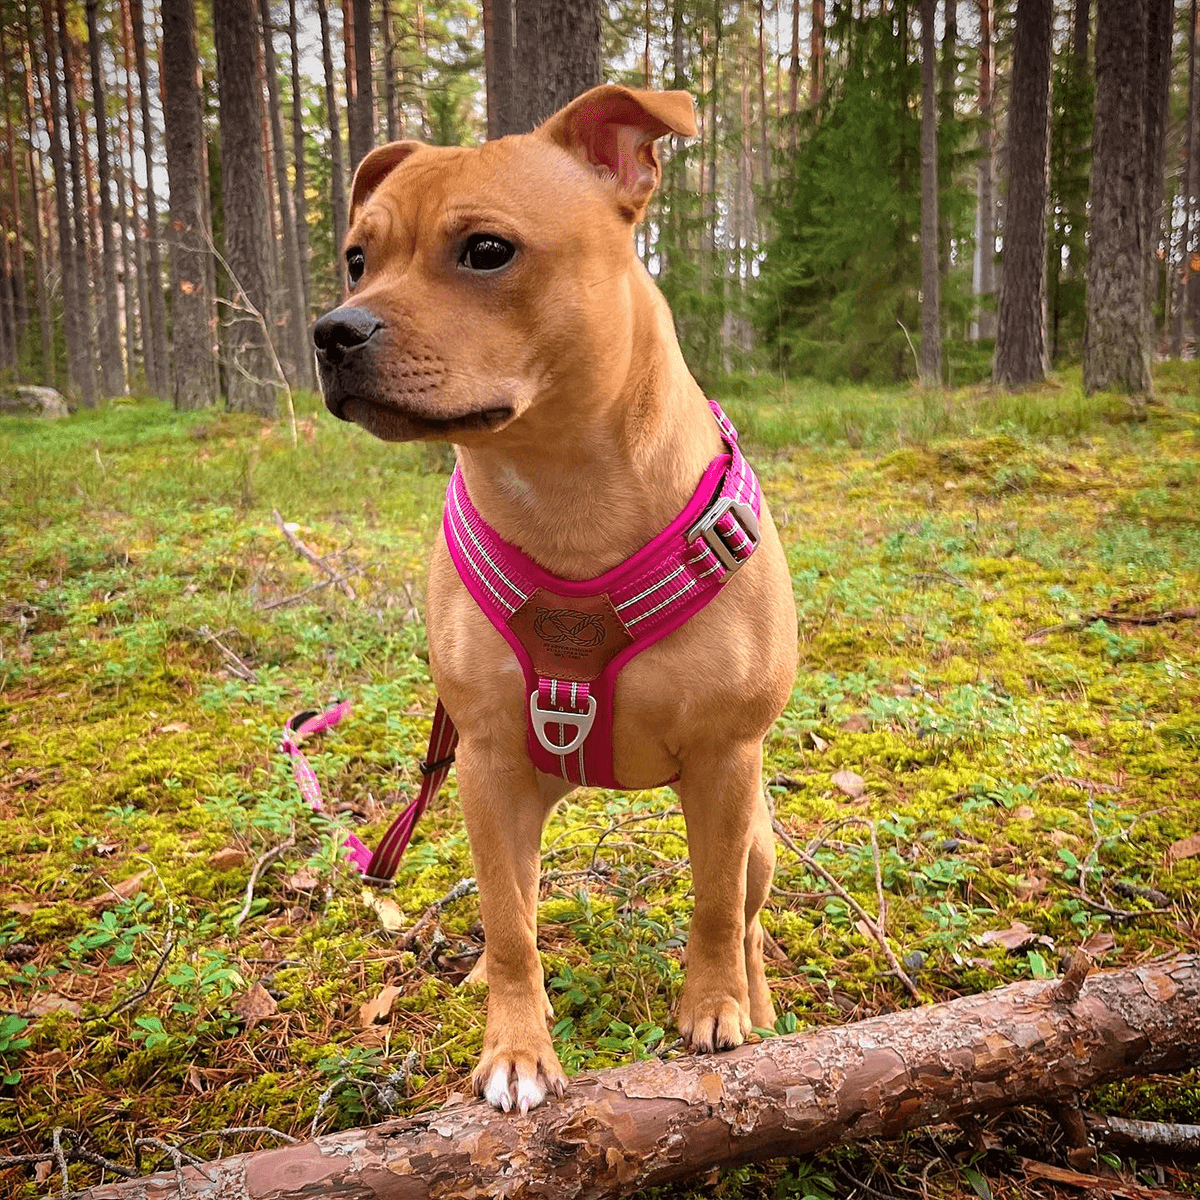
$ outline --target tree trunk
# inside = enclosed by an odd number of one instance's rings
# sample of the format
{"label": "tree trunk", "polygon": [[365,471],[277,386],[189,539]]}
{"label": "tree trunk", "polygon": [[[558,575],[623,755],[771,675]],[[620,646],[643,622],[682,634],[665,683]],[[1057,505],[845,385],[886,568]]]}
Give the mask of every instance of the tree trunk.
{"label": "tree trunk", "polygon": [[311,253],[307,216],[305,142],[299,58],[296,0],[289,0],[289,31],[292,113],[293,197],[297,251],[300,279],[304,343],[304,356],[309,365],[310,380],[312,369],[312,354],[308,346],[308,332],[312,311],[312,292],[310,262]]}
{"label": "tree trunk", "polygon": [[56,0],[58,45],[63,72],[63,121],[67,132],[73,215],[73,240],[62,248],[63,258],[73,257],[76,286],[75,301],[78,307],[76,319],[77,344],[76,359],[76,379],[80,387],[84,406],[90,408],[97,404],[96,383],[92,347],[94,343],[92,295],[92,284],[88,264],[88,239],[83,181],[85,176],[81,152],[76,92],[74,81],[73,58],[67,22],[65,0]]}
{"label": "tree trunk", "polygon": [[797,147],[797,133],[800,63],[800,0],[792,0],[791,48],[789,74],[789,151],[794,154]]}
{"label": "tree trunk", "polygon": [[921,126],[921,341],[919,370],[921,381],[925,386],[941,386],[940,268],[939,257],[937,96],[936,85],[936,46],[934,26],[937,0],[921,0],[920,12],[921,32],[922,111]]}
{"label": "tree trunk", "polygon": [[[382,0],[381,20],[384,48],[385,109],[387,140],[394,141],[401,137],[401,125],[399,112],[397,82],[395,64],[395,43],[391,0]],[[491,85],[490,80],[488,84],[489,106],[489,121],[491,109],[490,93]],[[486,25],[487,15],[485,10],[484,18]]]}
{"label": "tree trunk", "polygon": [[136,217],[131,213],[126,186],[126,138],[125,123],[118,112],[116,120],[116,169],[114,173],[117,195],[117,221],[120,243],[122,294],[124,322],[124,386],[127,391],[132,388],[134,375],[133,350],[136,341],[137,285],[131,242],[136,235],[134,231]]}
{"label": "tree trunk", "polygon": [[293,362],[293,382],[311,390],[316,387],[312,353],[310,349],[299,267],[300,252],[296,232],[296,224],[288,178],[279,89],[279,77],[274,47],[274,30],[271,19],[269,0],[259,0],[265,70],[269,100],[272,148],[281,227],[284,264],[284,281],[287,293],[289,355]]}
{"label": "tree trunk", "polygon": [[488,61],[488,138],[497,138],[521,131],[517,102],[514,57],[514,21],[513,0],[489,0],[487,11],[488,21],[484,36],[491,36],[487,47]]}
{"label": "tree trunk", "polygon": [[354,0],[341,0],[342,21],[343,64],[345,80],[347,123],[347,143],[349,159],[349,172],[351,176],[367,150],[359,144],[358,138],[360,126],[356,116],[358,104],[354,12]]}
{"label": "tree trunk", "polygon": [[[939,131],[948,131],[956,117],[957,74],[958,64],[957,30],[958,0],[944,0],[944,28],[939,65],[940,71],[938,94],[938,119]],[[944,285],[949,275],[951,265],[952,239],[951,221],[943,198],[952,183],[952,164],[942,164],[940,160],[946,155],[947,134],[943,133],[939,140],[939,272]],[[943,165],[949,166],[950,170],[941,170]]]}
{"label": "tree trunk", "polygon": [[1191,0],[1188,22],[1188,87],[1185,125],[1181,139],[1183,207],[1180,261],[1175,287],[1172,327],[1171,355],[1178,358],[1182,355],[1186,329],[1187,297],[1193,229],[1196,223],[1196,195],[1200,180],[1197,168],[1195,148],[1197,143],[1197,51],[1198,11],[1197,0]]}
{"label": "tree trunk", "polygon": [[[6,102],[4,108],[5,142],[8,168],[9,201],[11,212],[12,252],[11,271],[12,288],[8,293],[11,302],[9,315],[12,325],[12,363],[16,365],[22,354],[28,322],[25,259],[25,223],[23,209],[24,198],[19,184],[17,162],[17,138],[13,123],[11,105]],[[16,56],[10,56],[6,28],[0,26],[0,58],[5,97],[12,97],[14,93],[10,64]]]}
{"label": "tree trunk", "polygon": [[224,252],[235,307],[228,325],[227,350],[229,362],[227,408],[272,417],[276,413],[275,374],[268,348],[270,275],[266,256],[269,242],[264,167],[261,146],[257,61],[258,35],[253,0],[213,0],[213,19],[217,60],[222,170],[222,198],[224,214]]}
{"label": "tree trunk", "polygon": [[522,113],[522,130],[532,129],[586,90],[602,82],[600,18],[600,0],[516,0],[516,46],[537,48],[526,56],[514,54],[514,69]]}
{"label": "tree trunk", "polygon": [[142,0],[129,0],[135,54],[139,76],[142,131],[146,178],[144,190],[146,217],[148,315],[143,311],[145,348],[149,387],[154,394],[164,397],[172,390],[167,341],[167,325],[162,282],[163,277],[158,227],[157,204],[153,180],[153,130],[149,100],[149,85]]}
{"label": "tree trunk", "polygon": [[758,93],[761,145],[761,177],[764,195],[764,204],[769,196],[771,185],[771,156],[770,117],[767,99],[766,76],[766,46],[764,0],[758,0]]}
{"label": "tree trunk", "polygon": [[[323,68],[325,81],[325,105],[330,138],[331,172],[332,195],[331,200],[335,253],[340,257],[347,227],[346,173],[343,157],[328,16],[327,0],[316,0],[321,31]],[[343,275],[339,268],[339,279]]]}
{"label": "tree trunk", "polygon": [[477,1102],[292,1145],[88,1190],[78,1200],[218,1199],[294,1200],[317,1195],[333,1200],[429,1200],[496,1194],[499,1180],[510,1193],[593,1200],[690,1179],[716,1168],[812,1153],[861,1138],[897,1138],[909,1130],[1026,1104],[1051,1105],[1074,1101],[1080,1091],[1128,1077],[1188,1069],[1200,1058],[1200,956],[1183,954],[1170,961],[1092,976],[1073,998],[1065,981],[1019,983],[980,995],[876,1017],[863,1022],[774,1038],[722,1054],[647,1061],[573,1079],[565,1097],[523,1116],[503,1114]]}
{"label": "tree trunk", "polygon": [[[1156,339],[1155,309],[1160,296],[1162,271],[1158,254],[1163,214],[1166,138],[1169,108],[1173,34],[1173,0],[1150,0],[1147,40],[1147,80],[1145,92],[1146,113],[1144,184],[1144,213],[1146,225],[1147,271],[1146,319],[1148,344],[1152,354]],[[1168,252],[1160,261],[1165,265],[1170,257]]]}
{"label": "tree trunk", "polygon": [[208,292],[206,262],[210,237],[204,221],[201,189],[207,184],[203,174],[201,146],[203,138],[202,107],[197,78],[198,70],[193,0],[161,0],[163,43],[160,66],[164,89],[164,121],[170,196],[169,228],[172,307],[172,345],[174,361],[174,405],[177,410],[197,410],[216,403],[216,383],[210,334],[210,297]]}
{"label": "tree trunk", "polygon": [[1009,172],[997,337],[993,372],[996,383],[1012,388],[1043,380],[1048,368],[1046,335],[1047,313],[1046,259],[1049,182],[1049,113],[1050,109],[1052,0],[1018,0],[1013,53],[1012,97],[1007,138]]}
{"label": "tree trunk", "polygon": [[[77,278],[78,261],[73,249],[75,243],[72,229],[67,166],[63,144],[64,122],[59,67],[52,0],[42,0],[42,13],[47,80],[46,87],[49,113],[48,132],[55,187],[55,200],[59,257],[63,302],[63,326],[67,352],[69,381],[82,390],[85,378],[90,379],[90,366],[84,345],[85,331],[81,328],[79,292],[84,283]],[[94,394],[89,393],[91,405],[95,403]]]}
{"label": "tree trunk", "polygon": [[1097,0],[1096,96],[1090,205],[1092,214],[1083,372],[1084,391],[1121,390],[1134,395],[1147,395],[1152,389],[1146,307],[1148,263],[1145,168],[1149,0]]}
{"label": "tree trunk", "polygon": [[812,26],[810,38],[810,89],[809,102],[814,109],[820,102],[824,93],[825,65],[825,43],[824,39],[825,21],[825,0],[813,0],[812,9]]}
{"label": "tree trunk", "polygon": [[43,240],[40,186],[42,163],[40,155],[35,150],[35,137],[33,84],[34,36],[32,26],[33,14],[31,4],[26,15],[29,24],[25,31],[25,42],[22,48],[22,62],[25,83],[23,96],[26,131],[26,164],[33,218],[31,224],[34,246],[35,286],[42,360],[41,383],[54,387],[56,372],[53,350],[53,331],[50,300],[46,283],[46,275],[49,264],[49,235]]}
{"label": "tree trunk", "polygon": [[977,0],[980,32],[979,67],[980,154],[978,165],[977,240],[974,289],[977,300],[976,335],[985,338],[994,338],[996,330],[996,314],[989,304],[995,293],[995,240],[994,161],[995,156],[993,18],[992,0]]}
{"label": "tree trunk", "polygon": [[138,299],[136,323],[131,313],[127,313],[126,321],[129,370],[132,378],[134,349],[139,346],[142,369],[142,380],[146,390],[153,391],[151,381],[153,372],[149,285],[147,277],[145,243],[140,214],[139,190],[135,158],[137,145],[132,58],[133,30],[130,0],[122,0],[123,45],[126,86],[126,107],[128,146],[128,175],[131,203],[131,219]]}
{"label": "tree trunk", "polygon": [[[372,37],[370,0],[358,0],[353,6],[356,84],[357,104],[351,115],[358,124],[358,139],[361,155],[365,156],[375,144],[374,86],[373,82],[371,49]],[[352,164],[357,167],[360,158]]]}
{"label": "tree trunk", "polygon": [[92,97],[92,118],[97,147],[97,163],[99,178],[99,214],[101,233],[101,271],[103,298],[100,306],[99,349],[103,390],[108,396],[124,392],[117,277],[117,253],[114,236],[114,219],[112,203],[112,174],[109,156],[108,118],[100,56],[100,43],[97,18],[98,0],[87,0],[86,5]]}

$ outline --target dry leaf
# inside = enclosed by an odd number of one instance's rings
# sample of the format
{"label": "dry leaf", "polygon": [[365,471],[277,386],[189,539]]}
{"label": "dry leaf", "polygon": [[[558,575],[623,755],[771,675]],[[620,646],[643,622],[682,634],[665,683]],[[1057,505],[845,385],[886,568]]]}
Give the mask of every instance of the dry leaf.
{"label": "dry leaf", "polygon": [[979,938],[980,945],[998,945],[1011,952],[1017,952],[1040,945],[1052,948],[1054,944],[1052,939],[1044,935],[1036,934],[1022,921],[1014,921],[1007,930],[991,930],[982,934]]}
{"label": "dry leaf", "polygon": [[194,1064],[190,1064],[186,1076],[186,1082],[198,1093],[203,1093],[207,1090],[204,1078],[199,1069]]}
{"label": "dry leaf", "polygon": [[241,865],[247,860],[247,855],[243,850],[232,847],[226,847],[213,853],[208,860],[209,867],[215,870],[224,870]]}
{"label": "dry leaf", "polygon": [[120,848],[120,843],[101,842],[94,845],[92,849],[95,856],[100,857],[109,857],[116,853]]}
{"label": "dry leaf", "polygon": [[38,1017],[57,1012],[67,1012],[74,1016],[79,1016],[82,1010],[81,1006],[77,1001],[56,993],[48,993],[34,997],[28,1006],[28,1012]]}
{"label": "dry leaf", "polygon": [[1024,877],[1018,880],[1014,888],[1014,898],[1023,902],[1042,894],[1046,891],[1048,885],[1046,879],[1040,875],[1032,878]]}
{"label": "dry leaf", "polygon": [[255,983],[231,1005],[233,1013],[252,1025],[259,1020],[275,1014],[278,1007],[276,1000],[268,993],[261,983]]}
{"label": "dry leaf", "polygon": [[120,901],[132,899],[140,892],[142,883],[150,873],[148,868],[115,884],[99,895],[92,898],[86,902],[92,909],[102,909]]}
{"label": "dry leaf", "polygon": [[1034,820],[1037,815],[1034,809],[1027,805],[1022,805],[1014,809],[1012,815],[1014,819],[1026,821]]}
{"label": "dry leaf", "polygon": [[394,1001],[401,993],[401,989],[393,985],[387,985],[382,988],[374,999],[365,1003],[360,1006],[360,1027],[367,1028],[376,1022],[386,1019],[390,1013]]}
{"label": "dry leaf", "polygon": [[302,867],[285,880],[285,887],[296,892],[308,893],[314,890],[319,884],[319,877],[310,869]]}
{"label": "dry leaf", "polygon": [[871,722],[869,717],[864,714],[858,713],[852,714],[839,724],[839,728],[844,731],[854,733],[865,732],[869,732],[871,728]]}
{"label": "dry leaf", "polygon": [[191,727],[189,723],[180,721],[168,723],[158,727],[158,732],[163,733],[184,732],[189,731]]}
{"label": "dry leaf", "polygon": [[34,1179],[37,1184],[45,1184],[49,1179],[55,1169],[54,1164],[49,1161],[42,1161],[34,1164]]}
{"label": "dry leaf", "polygon": [[1200,855],[1200,834],[1195,834],[1172,843],[1167,849],[1166,856],[1169,863]]}
{"label": "dry leaf", "polygon": [[376,896],[370,889],[363,889],[362,896],[363,903],[377,914],[384,929],[389,932],[394,933],[400,932],[404,927],[404,919],[402,911],[396,902],[387,897]]}
{"label": "dry leaf", "polygon": [[835,786],[847,796],[855,799],[861,797],[865,790],[865,782],[861,776],[854,772],[847,770],[840,770],[831,775],[831,780]]}
{"label": "dry leaf", "polygon": [[1100,930],[1086,940],[1081,947],[1089,956],[1095,958],[1112,951],[1115,947],[1115,940],[1110,931]]}
{"label": "dry leaf", "polygon": [[1091,1190],[1101,1181],[1098,1176],[1068,1169],[1027,1159],[1019,1159],[1020,1163],[1027,1175],[1063,1184]]}

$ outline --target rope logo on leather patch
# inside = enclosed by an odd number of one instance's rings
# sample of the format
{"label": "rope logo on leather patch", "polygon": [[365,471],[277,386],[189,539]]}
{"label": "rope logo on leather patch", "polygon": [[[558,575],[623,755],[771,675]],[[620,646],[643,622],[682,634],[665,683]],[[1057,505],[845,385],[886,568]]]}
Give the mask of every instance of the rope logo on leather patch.
{"label": "rope logo on leather patch", "polygon": [[545,644],[561,649],[587,650],[602,645],[608,635],[602,616],[571,609],[551,609],[538,607],[533,627],[536,635]]}

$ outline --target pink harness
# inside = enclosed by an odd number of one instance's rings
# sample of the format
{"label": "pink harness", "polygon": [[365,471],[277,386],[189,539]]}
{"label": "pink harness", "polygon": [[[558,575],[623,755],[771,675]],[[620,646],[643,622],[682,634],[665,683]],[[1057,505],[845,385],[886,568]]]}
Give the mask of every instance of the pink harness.
{"label": "pink harness", "polygon": [[[670,525],[630,558],[603,575],[587,581],[563,580],[549,574],[517,547],[503,540],[475,509],[457,466],[448,485],[443,527],[452,560],[466,588],[511,647],[522,667],[529,701],[528,748],[536,769],[576,784],[621,788],[613,769],[613,710],[616,677],[626,662],[673,631],[706,605],[758,546],[761,493],[758,480],[738,448],[736,431],[716,403],[709,401],[726,447],[707,467],[691,500]],[[419,793],[393,821],[374,853],[351,834],[344,845],[351,863],[368,878],[382,882],[392,879],[421,813],[439,789],[453,760],[458,731],[438,700]],[[285,728],[282,748],[291,756],[298,786],[315,809],[321,807],[319,786],[299,746],[304,737],[338,722],[349,708],[345,702],[324,713],[302,713]]]}
{"label": "pink harness", "polygon": [[613,769],[613,718],[615,681],[623,665],[685,622],[711,600],[738,567],[749,558],[758,543],[761,494],[756,477],[737,446],[737,433],[717,404],[710,402],[727,449],[708,465],[690,502],[671,524],[633,556],[601,576],[585,581],[562,580],[548,573],[519,548],[503,540],[484,520],[470,499],[457,467],[448,486],[443,528],[453,562],[466,588],[513,650],[523,669],[529,706],[528,748],[537,769],[577,784],[621,788]]}

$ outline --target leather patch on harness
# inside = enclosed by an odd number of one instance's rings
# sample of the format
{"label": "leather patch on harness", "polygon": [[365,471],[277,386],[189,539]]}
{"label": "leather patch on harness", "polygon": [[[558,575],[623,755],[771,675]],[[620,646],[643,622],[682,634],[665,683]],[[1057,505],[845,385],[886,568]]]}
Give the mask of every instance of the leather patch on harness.
{"label": "leather patch on harness", "polygon": [[541,676],[576,682],[589,682],[598,678],[610,661],[634,641],[605,593],[592,596],[564,597],[538,587],[509,619],[508,624],[531,656],[534,671]]}

